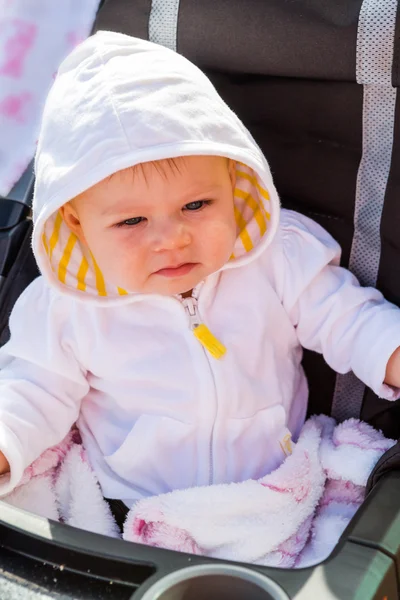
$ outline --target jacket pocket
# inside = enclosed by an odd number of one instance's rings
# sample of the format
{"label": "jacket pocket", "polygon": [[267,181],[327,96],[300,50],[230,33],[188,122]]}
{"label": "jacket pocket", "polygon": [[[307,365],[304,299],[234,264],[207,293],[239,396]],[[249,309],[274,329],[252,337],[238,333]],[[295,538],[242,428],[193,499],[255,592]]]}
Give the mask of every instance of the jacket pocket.
{"label": "jacket pocket", "polygon": [[147,495],[153,495],[167,492],[173,489],[179,489],[193,486],[195,482],[197,462],[197,444],[195,426],[169,417],[145,414],[139,417],[116,451],[104,458],[109,467],[119,476],[134,486],[138,486],[146,491]]}

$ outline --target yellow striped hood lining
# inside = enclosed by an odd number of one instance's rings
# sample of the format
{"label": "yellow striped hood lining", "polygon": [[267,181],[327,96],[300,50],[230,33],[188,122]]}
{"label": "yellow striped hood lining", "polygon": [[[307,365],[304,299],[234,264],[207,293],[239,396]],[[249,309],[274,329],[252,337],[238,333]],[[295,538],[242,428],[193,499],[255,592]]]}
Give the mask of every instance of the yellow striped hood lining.
{"label": "yellow striped hood lining", "polygon": [[[81,245],[75,234],[71,232],[58,211],[46,221],[42,237],[42,243],[50,263],[51,269],[60,282],[66,286],[78,291],[96,296],[105,296],[112,297],[126,295],[127,291],[106,282],[94,257],[85,247]],[[235,214],[238,235],[231,261],[237,260],[257,246],[267,230],[270,217],[270,197],[268,191],[264,188],[257,175],[252,169],[241,163],[237,163],[237,180],[234,194]]]}

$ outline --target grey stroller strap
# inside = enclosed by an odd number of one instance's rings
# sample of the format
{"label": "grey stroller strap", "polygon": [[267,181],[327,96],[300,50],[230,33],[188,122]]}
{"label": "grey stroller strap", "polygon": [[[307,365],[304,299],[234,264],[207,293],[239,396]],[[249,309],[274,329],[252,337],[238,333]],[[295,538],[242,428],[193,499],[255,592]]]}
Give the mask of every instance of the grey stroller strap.
{"label": "grey stroller strap", "polygon": [[163,45],[175,51],[177,50],[177,32],[179,5],[179,0],[152,0],[149,19],[149,41]]}
{"label": "grey stroller strap", "polygon": [[[380,226],[391,162],[395,116],[395,108],[397,89],[392,87],[392,70],[397,4],[397,0],[364,0],[361,8],[357,36],[357,61],[356,70],[357,82],[363,86],[363,149],[357,177],[354,223],[354,231],[349,264],[349,268],[364,286],[376,286],[381,253]],[[360,417],[365,385],[351,372],[344,375],[337,375],[331,414],[340,421],[352,417]]]}

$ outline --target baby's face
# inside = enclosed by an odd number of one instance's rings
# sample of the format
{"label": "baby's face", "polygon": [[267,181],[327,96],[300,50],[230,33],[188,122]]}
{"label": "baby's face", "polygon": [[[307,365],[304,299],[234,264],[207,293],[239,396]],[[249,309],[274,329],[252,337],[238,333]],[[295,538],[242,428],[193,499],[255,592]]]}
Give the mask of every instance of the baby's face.
{"label": "baby's face", "polygon": [[236,227],[233,198],[235,182],[235,164],[222,157],[202,156],[191,156],[176,159],[176,167],[163,160],[156,164],[146,163],[135,169],[121,171],[95,185],[73,201],[61,208],[62,216],[68,225],[91,250],[106,280],[129,291],[170,295],[188,292],[207,276],[221,268],[230,259],[236,238]]}

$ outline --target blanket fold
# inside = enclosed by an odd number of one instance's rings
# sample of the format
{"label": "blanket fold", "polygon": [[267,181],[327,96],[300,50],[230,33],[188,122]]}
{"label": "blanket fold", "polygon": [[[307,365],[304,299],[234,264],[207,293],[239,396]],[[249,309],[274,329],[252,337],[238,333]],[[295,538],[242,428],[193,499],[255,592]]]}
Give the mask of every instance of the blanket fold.
{"label": "blanket fold", "polygon": [[128,540],[160,547],[233,560],[287,568],[308,566],[324,560],[332,551],[341,535],[363,500],[368,476],[383,453],[396,444],[365,423],[352,419],[338,425],[330,417],[318,416],[310,419],[306,422],[293,452],[278,469],[259,480],[174,491],[170,493],[141,500],[132,508],[125,523],[123,537]]}

